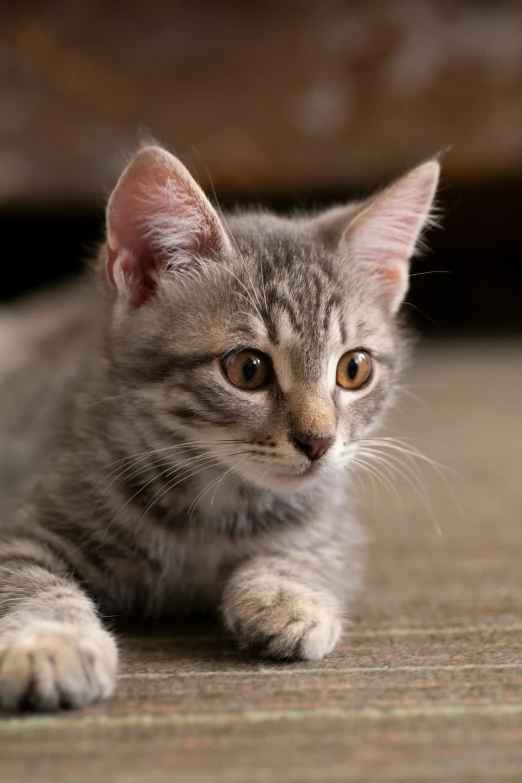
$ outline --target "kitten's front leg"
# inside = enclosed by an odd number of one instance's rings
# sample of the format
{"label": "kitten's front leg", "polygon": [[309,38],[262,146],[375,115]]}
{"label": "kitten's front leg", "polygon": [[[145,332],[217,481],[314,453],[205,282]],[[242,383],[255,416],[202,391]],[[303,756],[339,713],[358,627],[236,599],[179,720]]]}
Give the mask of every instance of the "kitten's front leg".
{"label": "kitten's front leg", "polygon": [[257,557],[245,563],[233,574],[224,591],[222,602],[222,612],[226,625],[238,638],[240,645],[254,650],[266,656],[281,659],[317,660],[332,651],[342,631],[342,611],[338,599],[307,568],[305,564],[289,557]]}
{"label": "kitten's front leg", "polygon": [[117,649],[112,636],[102,627],[93,604],[84,592],[67,576],[65,564],[42,544],[25,539],[2,541],[0,548],[0,709],[23,709],[52,710],[62,707],[80,707],[109,696],[114,687],[117,662]]}

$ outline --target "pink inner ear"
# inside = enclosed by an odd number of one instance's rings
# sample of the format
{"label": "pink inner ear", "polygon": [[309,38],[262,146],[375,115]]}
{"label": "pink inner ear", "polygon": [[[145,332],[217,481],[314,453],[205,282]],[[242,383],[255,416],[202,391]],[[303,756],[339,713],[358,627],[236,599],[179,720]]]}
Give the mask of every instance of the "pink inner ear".
{"label": "pink inner ear", "polygon": [[168,180],[167,172],[160,166],[145,165],[141,166],[135,165],[124,177],[111,201],[108,217],[109,229],[109,242],[111,249],[117,250],[122,249],[130,250],[134,254],[138,256],[147,243],[143,233],[144,209],[152,212],[155,200],[161,204],[160,194],[166,187]]}
{"label": "pink inner ear", "polygon": [[210,255],[222,245],[223,231],[218,219],[203,193],[179,161],[163,151],[147,151],[139,154],[123,175],[110,199],[107,215],[107,232],[109,249],[108,270],[109,280],[118,287],[124,286],[135,304],[142,304],[154,291],[157,271],[162,268],[174,271],[186,271],[197,266],[199,258]]}
{"label": "pink inner ear", "polygon": [[382,293],[393,312],[397,309],[407,290],[409,261],[413,253],[421,231],[427,220],[438,177],[439,167],[435,162],[429,162],[419,167],[380,195],[366,210],[356,217],[345,236],[354,263],[377,275],[384,283]]}
{"label": "pink inner ear", "polygon": [[398,285],[402,282],[404,275],[404,267],[406,266],[406,262],[404,258],[396,255],[389,258],[386,264],[377,267],[377,272],[381,278],[394,287]]}
{"label": "pink inner ear", "polygon": [[115,286],[114,264],[119,258],[121,271],[131,291],[134,304],[142,304],[154,290],[153,272],[160,265],[161,261],[151,244],[147,223],[156,212],[165,211],[165,194],[168,182],[168,173],[161,165],[151,165],[146,163],[142,165],[136,164],[125,174],[111,200],[108,212],[108,242],[109,246],[108,277]]}

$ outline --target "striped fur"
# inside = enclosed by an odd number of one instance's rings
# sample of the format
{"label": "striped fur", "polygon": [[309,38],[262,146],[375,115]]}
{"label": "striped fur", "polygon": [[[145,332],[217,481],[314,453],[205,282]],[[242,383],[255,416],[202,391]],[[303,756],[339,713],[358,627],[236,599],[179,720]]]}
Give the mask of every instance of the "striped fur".
{"label": "striped fur", "polygon": [[[153,295],[132,298],[122,282],[125,271],[113,246],[100,249],[97,279],[57,293],[52,304],[40,299],[2,317],[6,345],[0,383],[0,703],[4,708],[81,706],[111,693],[114,683],[117,655],[114,639],[99,619],[103,616],[157,617],[218,608],[240,643],[279,658],[319,658],[335,646],[344,611],[358,579],[360,534],[344,479],[358,440],[377,424],[388,402],[408,347],[397,320],[382,298],[382,281],[366,264],[354,264],[343,238],[352,220],[372,203],[291,219],[260,212],[200,216],[200,223],[223,232],[212,252],[199,247],[197,274],[176,274],[176,248],[182,248],[184,269],[190,262],[191,240],[170,236],[164,264],[154,255]],[[270,355],[278,382],[262,392],[248,393],[231,386],[221,370],[220,357],[247,346]],[[363,347],[374,355],[374,378],[362,391],[350,393],[335,385],[335,367],[343,352]],[[294,432],[335,433],[334,446],[313,466],[294,444]],[[183,197],[190,208],[212,209],[198,190],[186,197],[192,185],[183,169]],[[380,195],[379,205],[391,197],[394,217],[409,209],[397,184],[392,196]],[[113,264],[117,292],[104,281],[106,260]],[[161,213],[161,232],[169,231],[168,211]],[[171,231],[184,231],[185,222],[176,220]],[[424,214],[428,212],[432,195],[425,197]]]}

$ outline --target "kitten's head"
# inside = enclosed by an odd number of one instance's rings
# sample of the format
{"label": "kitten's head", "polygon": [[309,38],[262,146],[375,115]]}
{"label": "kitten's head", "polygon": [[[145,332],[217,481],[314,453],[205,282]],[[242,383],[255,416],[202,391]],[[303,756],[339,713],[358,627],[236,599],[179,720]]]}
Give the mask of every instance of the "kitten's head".
{"label": "kitten's head", "polygon": [[107,214],[107,273],[116,291],[111,346],[115,375],[121,384],[135,391],[131,402],[139,423],[165,445],[174,435],[208,455],[207,467],[219,462],[251,483],[277,491],[292,491],[348,463],[362,437],[375,425],[390,395],[405,348],[396,317],[408,286],[408,263],[428,219],[440,168],[435,161],[426,162],[369,201],[304,217],[288,218],[258,211],[224,217],[217,213],[180,161],[159,147],[142,148],[127,168],[110,198]]}

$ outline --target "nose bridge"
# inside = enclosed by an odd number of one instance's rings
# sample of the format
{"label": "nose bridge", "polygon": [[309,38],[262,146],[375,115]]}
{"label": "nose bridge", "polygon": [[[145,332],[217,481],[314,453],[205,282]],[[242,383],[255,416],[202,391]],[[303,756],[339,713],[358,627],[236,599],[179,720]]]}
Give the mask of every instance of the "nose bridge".
{"label": "nose bridge", "polygon": [[289,412],[291,428],[294,433],[303,437],[311,438],[329,436],[335,433],[336,427],[336,411],[333,401],[330,396],[323,395],[307,390],[302,391],[294,394],[289,400]]}
{"label": "nose bridge", "polygon": [[301,344],[294,344],[290,349],[281,352],[276,361],[276,369],[286,403],[286,417],[292,437],[302,440],[319,439],[335,435],[337,420],[337,412],[328,384],[328,368],[325,360],[326,350],[324,345],[318,341],[310,341],[306,350]]}

